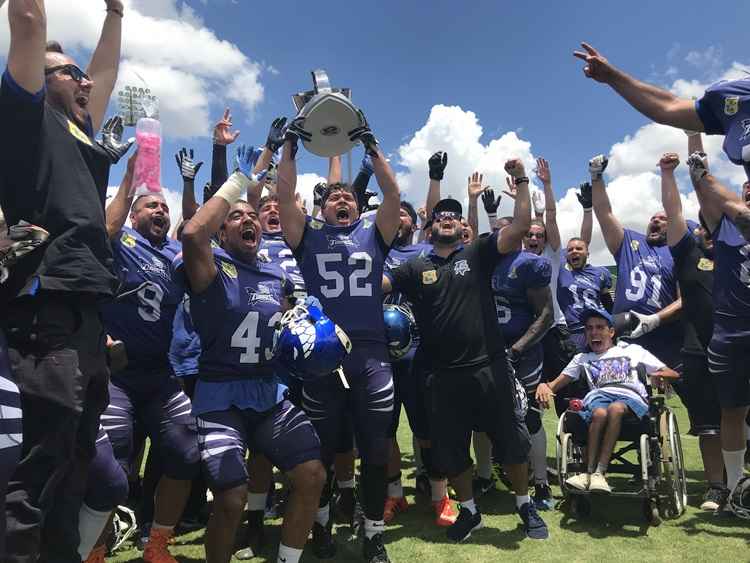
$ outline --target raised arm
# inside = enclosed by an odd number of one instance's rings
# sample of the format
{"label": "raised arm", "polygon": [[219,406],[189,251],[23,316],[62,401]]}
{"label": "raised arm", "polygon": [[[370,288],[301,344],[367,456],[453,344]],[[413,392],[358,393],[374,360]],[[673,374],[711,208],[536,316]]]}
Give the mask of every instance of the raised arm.
{"label": "raised arm", "polygon": [[[240,134],[238,130],[232,131],[232,116],[229,108],[226,108],[222,117],[216,124],[213,131],[213,143],[212,156],[211,179],[212,193],[225,183],[228,177],[227,152],[227,147],[236,141]],[[204,198],[204,203],[209,199]]]}
{"label": "raised arm", "polygon": [[593,230],[593,216],[592,209],[593,205],[592,200],[592,188],[591,183],[585,182],[580,185],[580,191],[576,195],[583,209],[583,214],[581,226],[580,238],[586,242],[587,246],[590,246]]}
{"label": "raised arm", "polygon": [[483,175],[475,171],[468,179],[468,184],[467,189],[469,202],[467,220],[477,237],[479,233],[478,222],[478,207],[477,203],[480,196],[489,186],[482,186],[483,179]]}
{"label": "raised arm", "polygon": [[29,93],[39,92],[44,87],[44,75],[46,32],[46,13],[44,0],[9,0],[8,15],[10,30],[10,46],[7,61],[8,70],[16,83]]}
{"label": "raised arm", "polygon": [[99,41],[88,67],[87,72],[93,81],[93,85],[89,99],[88,108],[94,131],[98,130],[102,124],[109,101],[117,79],[121,55],[122,23],[124,12],[122,0],[105,0],[106,8],[106,15]]}
{"label": "raised arm", "polygon": [[551,173],[548,161],[543,158],[538,158],[536,162],[537,166],[536,173],[544,188],[544,206],[545,218],[544,218],[547,242],[555,252],[561,247],[561,240],[560,233],[556,218],[556,203],[551,181]]}
{"label": "raised arm", "polygon": [[661,171],[661,193],[662,201],[667,218],[667,242],[669,246],[673,246],[677,245],[684,235],[687,229],[687,224],[684,218],[682,206],[674,173],[675,168],[679,165],[679,156],[675,153],[667,153],[663,155],[658,164]]}
{"label": "raised arm", "polygon": [[603,173],[608,163],[608,159],[603,155],[598,155],[589,161],[589,169],[591,176],[593,209],[601,228],[605,243],[611,254],[615,256],[619,249],[624,238],[624,230],[621,224],[612,211],[610,200],[607,194],[603,178]]}
{"label": "raised arm", "polygon": [[594,48],[586,43],[582,43],[583,51],[574,51],[574,56],[586,62],[583,70],[585,75],[595,81],[609,85],[635,109],[653,121],[671,126],[694,131],[704,131],[704,126],[698,115],[693,101],[679,98],[668,91],[635,79],[614,66]]}
{"label": "raised arm", "polygon": [[371,159],[369,155],[365,154],[361,162],[360,168],[357,175],[352,183],[352,190],[356,195],[360,214],[362,213],[365,206],[368,202],[367,188],[371,177],[374,172]]}
{"label": "raised arm", "polygon": [[134,199],[132,191],[132,187],[134,168],[137,152],[135,152],[128,160],[126,171],[120,186],[116,194],[106,209],[105,214],[105,220],[108,237],[111,239],[115,238],[122,229],[126,221]]}
{"label": "raised arm", "polygon": [[343,177],[342,174],[342,165],[341,156],[334,156],[329,158],[329,167],[327,181],[328,185],[342,182]]}
{"label": "raised arm", "polygon": [[531,217],[529,187],[529,182],[521,159],[510,159],[505,164],[505,171],[512,177],[516,189],[515,193],[514,218],[512,223],[500,231],[497,242],[498,251],[503,254],[513,251],[521,245],[523,238],[528,231],[531,223]]}
{"label": "raised arm", "polygon": [[176,161],[183,181],[182,204],[182,218],[186,221],[190,219],[195,213],[199,207],[195,197],[195,188],[194,184],[196,175],[204,163],[202,162],[195,163],[193,149],[189,150],[183,147],[175,156]]}
{"label": "raised arm", "polygon": [[494,190],[489,187],[483,191],[482,196],[483,206],[487,215],[490,229],[493,232],[496,228],[497,212],[503,195],[499,194],[495,199]]}
{"label": "raised arm", "polygon": [[[425,217],[432,217],[432,213],[435,206],[441,198],[441,184],[448,161],[448,156],[447,152],[441,151],[437,151],[428,159],[429,175],[429,183],[425,206]],[[475,230],[475,233],[479,232]]]}
{"label": "raised arm", "polygon": [[296,163],[295,159],[299,137],[296,122],[300,124],[300,128],[303,121],[294,120],[287,130],[285,142],[282,151],[282,157],[277,170],[277,193],[279,200],[279,212],[284,238],[291,249],[295,250],[301,242],[305,226],[305,217],[297,203],[295,196],[297,177]]}

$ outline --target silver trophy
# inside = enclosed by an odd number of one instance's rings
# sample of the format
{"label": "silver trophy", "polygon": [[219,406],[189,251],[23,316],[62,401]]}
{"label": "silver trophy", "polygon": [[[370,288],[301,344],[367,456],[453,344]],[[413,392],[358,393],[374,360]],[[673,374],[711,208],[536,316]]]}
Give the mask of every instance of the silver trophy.
{"label": "silver trophy", "polygon": [[311,135],[311,141],[302,141],[307,151],[322,157],[329,157],[341,155],[351,150],[355,144],[349,138],[348,132],[364,124],[357,109],[350,100],[351,92],[349,88],[331,88],[328,77],[325,71],[320,69],[312,72],[314,89],[306,92],[301,92],[293,96],[293,102],[298,112],[298,117],[305,117],[304,127]]}

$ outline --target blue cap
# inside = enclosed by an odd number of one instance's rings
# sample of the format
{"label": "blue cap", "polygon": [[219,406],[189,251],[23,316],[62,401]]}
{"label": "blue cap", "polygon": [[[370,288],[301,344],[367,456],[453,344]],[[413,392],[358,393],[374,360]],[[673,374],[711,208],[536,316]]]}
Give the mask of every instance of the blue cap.
{"label": "blue cap", "polygon": [[612,315],[604,309],[596,308],[586,308],[580,316],[581,322],[585,324],[590,317],[595,316],[605,319],[610,327],[614,327],[614,321]]}

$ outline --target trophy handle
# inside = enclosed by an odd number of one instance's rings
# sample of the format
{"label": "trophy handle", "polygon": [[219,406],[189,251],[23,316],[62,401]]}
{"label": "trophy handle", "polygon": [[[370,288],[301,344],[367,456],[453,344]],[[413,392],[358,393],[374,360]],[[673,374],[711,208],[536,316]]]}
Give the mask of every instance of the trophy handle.
{"label": "trophy handle", "polygon": [[311,72],[314,86],[315,93],[333,92],[326,72],[322,69],[318,69]]}

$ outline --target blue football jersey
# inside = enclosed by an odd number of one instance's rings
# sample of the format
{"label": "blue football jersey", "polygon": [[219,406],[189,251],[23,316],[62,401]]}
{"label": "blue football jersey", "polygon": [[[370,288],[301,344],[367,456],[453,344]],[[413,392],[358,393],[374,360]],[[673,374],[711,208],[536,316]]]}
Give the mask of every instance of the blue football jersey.
{"label": "blue football jersey", "polygon": [[[200,294],[190,293],[190,314],[201,343],[199,370],[201,379],[232,380],[242,379],[258,375],[273,375],[275,370],[274,345],[275,325],[282,317],[282,299],[293,292],[293,284],[278,266],[259,261],[254,264],[248,264],[234,259],[221,249],[214,249],[214,258],[218,272],[212,284]],[[182,269],[181,260],[177,260],[175,268]]]}
{"label": "blue football jersey", "polygon": [[304,290],[304,281],[292,251],[287,245],[281,233],[267,233],[263,232],[260,247],[258,254],[265,261],[279,266],[298,289]]}
{"label": "blue football jersey", "polygon": [[[418,243],[401,246],[393,246],[387,256],[385,263],[385,271],[389,272],[398,267],[412,258],[422,256],[427,256],[433,248],[431,244],[427,243]],[[404,303],[408,304],[408,302],[399,292],[393,292],[385,296],[385,302],[390,303],[399,304]]]}
{"label": "blue football jersey", "polygon": [[580,329],[581,323],[580,316],[584,309],[590,308],[603,309],[600,295],[611,288],[612,284],[611,274],[607,268],[594,266],[587,264],[582,268],[577,270],[572,268],[563,257],[558,278],[557,297],[558,303],[564,313],[568,327],[572,330]]}
{"label": "blue football jersey", "polygon": [[320,300],[325,314],[343,329],[352,341],[357,341],[385,343],[382,303],[382,279],[385,259],[389,251],[374,221],[367,218],[361,219],[346,227],[333,226],[307,216],[305,229],[301,243],[294,252],[305,282],[307,292]]}
{"label": "blue football jersey", "polygon": [[174,258],[181,250],[180,242],[168,238],[161,247],[156,247],[134,230],[125,226],[112,241],[116,272],[119,276],[121,285],[115,300],[102,307],[103,322],[108,334],[114,339],[124,341],[128,358],[128,365],[125,371],[154,371],[168,367],[168,353],[172,337],[174,316],[178,305],[182,300],[184,290],[182,285],[173,278],[171,266]]}
{"label": "blue football jersey", "polygon": [[721,221],[714,238],[715,247],[714,252],[715,270],[713,296],[715,311],[714,315],[715,323],[720,332],[730,337],[750,335],[750,244],[740,233],[730,219],[724,216]]}
{"label": "blue football jersey", "polygon": [[536,313],[527,296],[527,290],[547,287],[550,283],[551,277],[551,265],[547,259],[525,251],[515,251],[502,256],[494,271],[492,278],[492,288],[495,299],[497,318],[507,345],[511,345],[525,333],[536,317]]}
{"label": "blue football jersey", "polygon": [[707,89],[702,98],[696,101],[695,106],[707,134],[718,134],[725,135],[723,147],[726,154],[733,163],[740,165],[750,165],[750,79],[718,82]]}
{"label": "blue football jersey", "polygon": [[189,294],[186,293],[183,298],[183,302],[178,305],[173,324],[173,335],[169,353],[169,359],[174,375],[178,377],[190,377],[198,374],[198,366],[201,349],[200,339],[194,327],[190,313],[190,303]]}

